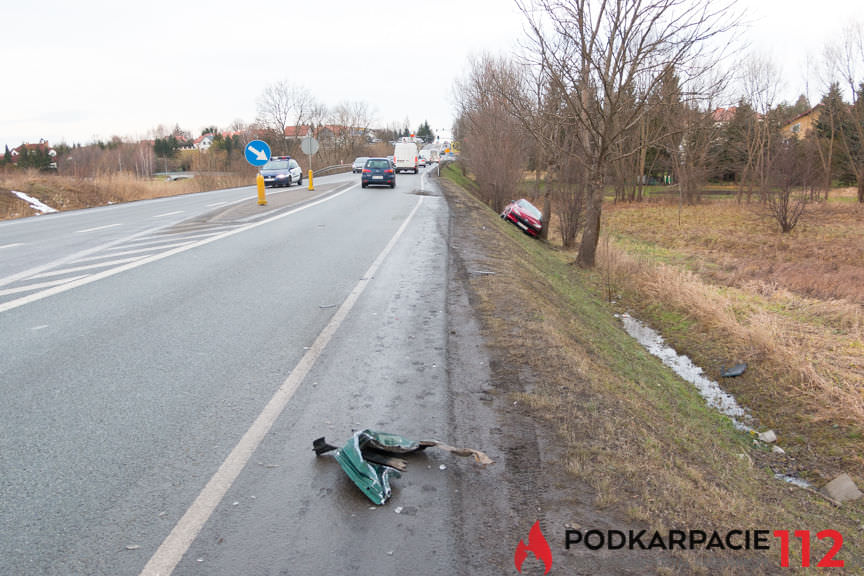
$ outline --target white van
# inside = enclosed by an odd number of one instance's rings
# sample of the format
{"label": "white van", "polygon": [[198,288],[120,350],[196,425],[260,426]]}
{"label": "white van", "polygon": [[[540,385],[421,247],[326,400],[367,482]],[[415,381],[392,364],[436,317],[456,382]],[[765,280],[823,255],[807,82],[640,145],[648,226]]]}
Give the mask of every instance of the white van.
{"label": "white van", "polygon": [[418,148],[416,144],[412,142],[399,142],[395,144],[394,152],[395,172],[406,171],[411,171],[416,174],[418,171]]}

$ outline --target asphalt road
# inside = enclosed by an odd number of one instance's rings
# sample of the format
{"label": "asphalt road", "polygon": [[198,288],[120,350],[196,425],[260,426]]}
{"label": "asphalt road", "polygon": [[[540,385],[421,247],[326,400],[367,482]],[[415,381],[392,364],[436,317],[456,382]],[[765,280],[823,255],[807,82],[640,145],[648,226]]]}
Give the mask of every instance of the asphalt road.
{"label": "asphalt road", "polygon": [[360,188],[358,176],[321,179],[317,194],[272,195],[268,208],[255,207],[253,189],[240,189],[0,223],[0,529],[0,573],[21,575],[118,574],[404,574],[422,565],[424,574],[452,574],[459,547],[454,539],[453,481],[473,464],[436,449],[414,457],[387,506],[373,506],[349,481],[330,454],[316,458],[310,446],[319,435],[340,446],[357,429],[372,428],[419,438],[448,439],[452,401],[447,392],[447,325],[448,209],[434,182],[422,176],[399,175],[396,188]]}

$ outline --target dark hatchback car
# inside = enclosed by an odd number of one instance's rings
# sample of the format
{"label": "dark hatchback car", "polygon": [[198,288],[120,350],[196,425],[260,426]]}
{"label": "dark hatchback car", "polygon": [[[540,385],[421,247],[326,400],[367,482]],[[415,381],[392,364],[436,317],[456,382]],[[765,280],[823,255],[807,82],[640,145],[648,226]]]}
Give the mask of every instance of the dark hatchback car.
{"label": "dark hatchback car", "polygon": [[366,162],[361,174],[361,186],[365,188],[370,185],[387,185],[394,189],[395,185],[395,171],[390,161],[386,158],[369,158]]}
{"label": "dark hatchback car", "polygon": [[527,234],[536,238],[542,229],[542,212],[525,199],[520,199],[507,205],[501,215],[501,217],[515,224]]}

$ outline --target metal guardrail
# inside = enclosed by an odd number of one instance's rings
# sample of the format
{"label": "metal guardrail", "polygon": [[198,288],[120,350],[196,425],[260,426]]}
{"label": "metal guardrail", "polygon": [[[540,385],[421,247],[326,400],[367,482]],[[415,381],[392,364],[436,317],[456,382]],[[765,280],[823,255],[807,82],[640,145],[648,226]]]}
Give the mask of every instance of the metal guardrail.
{"label": "metal guardrail", "polygon": [[352,170],[352,164],[340,164],[322,168],[318,170],[313,170],[313,177],[323,176],[323,175],[347,172]]}

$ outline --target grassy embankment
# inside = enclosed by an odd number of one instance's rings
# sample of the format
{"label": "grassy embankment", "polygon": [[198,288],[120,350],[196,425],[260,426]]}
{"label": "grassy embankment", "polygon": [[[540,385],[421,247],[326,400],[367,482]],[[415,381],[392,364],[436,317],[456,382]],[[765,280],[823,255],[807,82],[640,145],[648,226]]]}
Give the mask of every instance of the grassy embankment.
{"label": "grassy embankment", "polygon": [[[862,304],[864,300],[864,225],[861,208],[842,201],[811,209],[793,234],[780,236],[772,222],[753,207],[720,200],[681,210],[675,204],[606,205],[598,268],[587,271],[572,265],[576,254],[528,238],[471,196],[449,185],[451,196],[489,257],[482,265],[494,273],[470,278],[493,355],[529,370],[528,391],[515,395],[555,429],[568,450],[568,472],[592,485],[597,507],[618,511],[632,522],[653,528],[839,530],[845,537],[841,555],[848,573],[864,573],[862,534],[864,503],[854,501],[838,508],[819,495],[775,479],[774,473],[794,473],[818,488],[843,471],[864,485],[862,454],[864,359]],[[691,357],[751,412],[756,430],[775,429],[786,455],[776,454],[709,408],[693,386],[677,377],[625,333],[614,313],[629,312],[658,330],[675,349]],[[720,380],[720,368],[745,360],[750,366],[742,378]],[[455,169],[441,174],[470,191],[474,185]],[[690,573],[706,573],[698,556],[682,555]],[[763,568],[772,572],[780,558],[762,555]],[[825,552],[825,542],[813,544],[814,564]],[[801,552],[793,540],[792,559]]]}
{"label": "grassy embankment", "polygon": [[254,176],[222,174],[214,176],[203,174],[194,178],[171,181],[163,179],[142,179],[126,174],[85,179],[43,174],[33,171],[23,172],[0,173],[0,220],[30,216],[36,214],[29,204],[11,193],[15,191],[24,193],[59,211],[87,208],[125,202],[227,188],[254,185]]}

